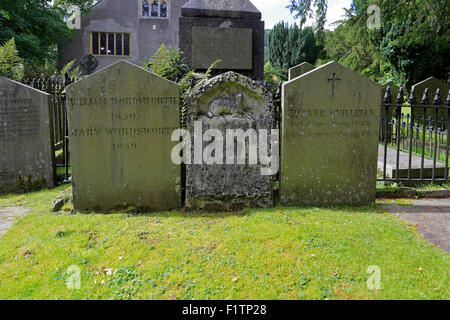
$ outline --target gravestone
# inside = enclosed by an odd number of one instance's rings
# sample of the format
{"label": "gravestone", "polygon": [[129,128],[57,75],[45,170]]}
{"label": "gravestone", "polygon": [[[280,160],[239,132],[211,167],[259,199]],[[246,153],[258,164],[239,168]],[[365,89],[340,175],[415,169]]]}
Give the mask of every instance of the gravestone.
{"label": "gravestone", "polygon": [[171,151],[176,143],[171,141],[171,133],[179,127],[179,86],[154,74],[125,61],[120,61],[67,87],[67,99],[74,205],[76,210],[85,211],[97,210],[104,211],[132,207],[142,210],[168,210],[181,207],[180,181],[181,169],[171,161]]}
{"label": "gravestone", "polygon": [[280,195],[282,205],[311,205],[322,206],[342,204],[368,204],[375,200],[380,109],[381,93],[382,89],[380,85],[335,62],[330,62],[283,85],[282,112],[282,146]]}
{"label": "gravestone", "polygon": [[199,70],[206,70],[217,60],[221,60],[214,68],[216,74],[232,70],[257,80],[262,80],[264,76],[264,23],[261,19],[261,12],[248,0],[229,0],[225,1],[207,0],[192,0],[183,5],[179,24],[180,48],[187,60],[191,68]]}
{"label": "gravestone", "polygon": [[[417,101],[416,105],[420,105],[425,91],[427,88],[429,97],[428,104],[432,105],[434,100],[437,89],[440,89],[441,104],[445,104],[446,99],[450,88],[449,84],[442,81],[434,77],[429,78],[420,82],[411,88],[414,89]],[[438,116],[438,120],[442,120],[447,121],[448,117],[448,113],[446,109],[441,109]],[[428,108],[426,118],[430,117],[435,121],[435,112],[429,109]],[[422,110],[417,111],[421,117],[423,117]],[[429,121],[425,121],[425,125],[430,126]],[[423,119],[418,121],[423,124]],[[440,123],[436,126],[440,127],[442,126]],[[435,126],[434,121],[431,126]]]}
{"label": "gravestone", "polygon": [[304,62],[290,69],[289,70],[289,80],[291,80],[297,77],[315,69],[315,67],[311,64],[307,62]]}
{"label": "gravestone", "polygon": [[[274,176],[278,171],[278,137],[273,145],[276,149],[272,149],[269,139],[275,124],[273,99],[268,90],[245,76],[233,72],[229,72],[213,78],[191,92],[186,102],[187,130],[194,139],[200,143],[191,145],[192,160],[186,166],[186,207],[190,209],[219,210],[232,210],[247,207],[268,207],[273,205],[273,190]],[[266,141],[269,147],[267,155],[276,155],[276,160],[272,162],[272,172],[264,175],[262,169],[270,166],[261,162],[261,141],[265,139],[261,133],[261,129],[267,129],[268,133]],[[245,138],[245,152],[240,149],[243,145],[241,140],[228,135],[230,130],[239,130],[249,135]],[[215,129],[214,142],[218,142],[220,151],[216,148],[214,152],[208,150],[211,139],[205,137],[210,129]],[[256,149],[251,148],[256,144],[250,144],[252,131],[259,144]],[[215,157],[214,161],[207,162],[206,153]],[[259,160],[255,162],[249,161],[252,155],[259,156]],[[227,150],[232,150],[231,161],[227,157]],[[245,157],[244,162],[240,156]]]}
{"label": "gravestone", "polygon": [[439,87],[442,101],[445,101],[450,88],[449,84],[442,81],[434,77],[431,77],[427,79],[420,82],[411,87],[415,90],[415,94],[417,98],[417,101],[420,105],[421,100],[426,89],[428,88],[429,100],[430,105],[433,101],[437,90]]}
{"label": "gravestone", "polygon": [[53,141],[53,125],[49,94],[0,76],[0,193],[19,192],[26,192],[45,187],[52,188],[55,184],[55,161]]}

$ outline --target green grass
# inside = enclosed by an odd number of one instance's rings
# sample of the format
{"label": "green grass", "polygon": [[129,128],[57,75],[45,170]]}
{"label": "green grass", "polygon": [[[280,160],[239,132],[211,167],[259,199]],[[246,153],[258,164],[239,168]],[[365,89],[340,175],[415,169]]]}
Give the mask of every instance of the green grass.
{"label": "green grass", "polygon": [[[56,172],[58,176],[64,176],[65,174],[65,167],[57,167],[57,172]],[[71,172],[71,167],[70,166],[68,171],[70,175]]]}
{"label": "green grass", "polygon": [[418,189],[421,190],[437,190],[450,189],[450,183],[435,184],[431,183],[419,187]]}
{"label": "green grass", "polygon": [[[108,214],[57,214],[50,212],[52,199],[62,191],[63,187],[50,191],[44,191],[26,195],[0,197],[0,207],[20,205],[33,208],[31,213],[20,219],[0,240],[0,299],[251,299],[449,299],[449,256],[424,240],[409,226],[375,206],[356,208],[278,208],[262,210],[250,210],[229,214],[210,214],[171,212],[141,215],[122,213]],[[381,290],[370,291],[367,287],[367,268],[373,265],[381,267]],[[77,265],[81,271],[81,290],[67,289],[67,267]]]}

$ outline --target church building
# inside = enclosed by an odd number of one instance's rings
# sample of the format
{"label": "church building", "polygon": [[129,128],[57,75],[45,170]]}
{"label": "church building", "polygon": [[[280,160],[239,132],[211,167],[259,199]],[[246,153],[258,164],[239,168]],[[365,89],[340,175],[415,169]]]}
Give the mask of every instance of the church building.
{"label": "church building", "polygon": [[168,47],[179,47],[179,19],[181,15],[181,8],[189,0],[101,0],[91,8],[90,12],[81,17],[81,29],[77,30],[73,40],[68,40],[62,49],[61,66],[75,59],[85,74],[104,68],[118,61],[123,59],[140,66],[149,60],[163,43]]}

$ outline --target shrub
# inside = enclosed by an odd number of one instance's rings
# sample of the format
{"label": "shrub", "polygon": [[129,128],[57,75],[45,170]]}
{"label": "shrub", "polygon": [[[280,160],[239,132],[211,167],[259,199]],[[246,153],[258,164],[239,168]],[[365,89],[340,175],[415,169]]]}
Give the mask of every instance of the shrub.
{"label": "shrub", "polygon": [[150,58],[148,63],[144,64],[143,68],[160,76],[172,81],[178,81],[189,72],[189,68],[186,60],[181,57],[181,53],[179,49],[173,48],[166,49],[164,42],[154,56]]}
{"label": "shrub", "polygon": [[278,91],[279,84],[287,80],[287,74],[286,70],[274,68],[270,62],[267,62],[264,67],[264,80],[268,82],[272,90],[272,93],[274,94]]}
{"label": "shrub", "polygon": [[20,80],[24,75],[24,64],[22,60],[19,55],[18,51],[16,47],[14,37],[12,39],[3,44],[0,48],[0,76],[7,77],[16,80]]}

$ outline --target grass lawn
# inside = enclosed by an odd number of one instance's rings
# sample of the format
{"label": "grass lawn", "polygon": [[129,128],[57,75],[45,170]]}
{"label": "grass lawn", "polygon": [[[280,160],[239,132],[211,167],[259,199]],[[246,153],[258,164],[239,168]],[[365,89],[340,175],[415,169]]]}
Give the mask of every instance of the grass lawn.
{"label": "grass lawn", "polygon": [[[414,229],[376,207],[319,209],[315,208],[278,208],[262,210],[248,210],[232,214],[186,214],[174,212],[140,215],[117,213],[108,215],[94,214],[56,214],[51,212],[51,201],[63,188],[26,195],[0,197],[0,207],[19,206],[32,207],[31,213],[21,219],[0,239],[0,299],[422,299],[449,299],[449,255],[431,245],[415,233]],[[77,265],[81,270],[81,290],[71,290],[66,287],[67,267]],[[369,276],[366,271],[372,264],[381,268],[381,290],[368,290],[366,283]]]}

